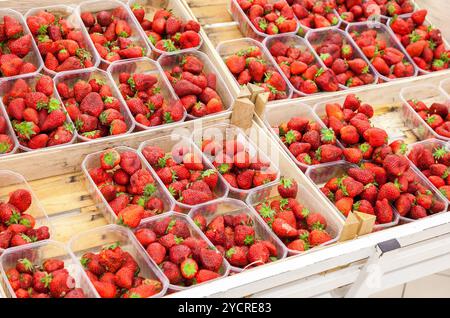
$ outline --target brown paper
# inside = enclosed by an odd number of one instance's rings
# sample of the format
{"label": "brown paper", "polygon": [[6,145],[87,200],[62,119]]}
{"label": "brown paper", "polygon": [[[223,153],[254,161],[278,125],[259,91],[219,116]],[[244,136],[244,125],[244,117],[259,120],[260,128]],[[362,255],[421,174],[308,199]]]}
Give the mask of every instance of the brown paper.
{"label": "brown paper", "polygon": [[341,242],[351,240],[357,237],[360,225],[360,223],[358,219],[353,212],[350,212],[346,220],[342,231],[339,240]]}
{"label": "brown paper", "polygon": [[248,98],[237,99],[234,103],[231,118],[231,124],[239,127],[244,130],[246,130],[252,126],[252,123],[255,106]]}

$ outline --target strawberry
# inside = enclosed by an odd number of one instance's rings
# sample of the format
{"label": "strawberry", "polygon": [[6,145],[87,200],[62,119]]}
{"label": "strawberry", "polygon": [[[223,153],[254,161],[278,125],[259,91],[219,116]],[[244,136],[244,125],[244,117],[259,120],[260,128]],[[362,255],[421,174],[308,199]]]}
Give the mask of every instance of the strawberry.
{"label": "strawberry", "polygon": [[133,228],[138,226],[142,218],[143,218],[144,210],[141,206],[137,205],[131,205],[121,210],[118,214],[118,220],[119,224],[122,224],[129,227]]}
{"label": "strawberry", "polygon": [[297,195],[298,188],[297,183],[294,179],[290,179],[282,178],[279,185],[278,186],[278,191],[281,197],[286,198],[295,198]]}
{"label": "strawberry", "polygon": [[375,205],[375,213],[377,217],[377,221],[382,224],[389,223],[393,221],[393,212],[391,207],[389,204],[387,199],[383,199],[382,201],[377,201]]}
{"label": "strawberry", "polygon": [[197,275],[198,271],[198,266],[196,262],[192,259],[187,259],[183,261],[180,266],[181,268],[181,272],[182,276],[186,279],[192,279]]}

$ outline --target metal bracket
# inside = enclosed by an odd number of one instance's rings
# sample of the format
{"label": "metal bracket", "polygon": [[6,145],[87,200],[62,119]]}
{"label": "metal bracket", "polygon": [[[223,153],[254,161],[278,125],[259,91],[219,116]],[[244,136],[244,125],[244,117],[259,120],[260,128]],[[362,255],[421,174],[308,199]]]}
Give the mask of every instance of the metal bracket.
{"label": "metal bracket", "polygon": [[395,239],[390,240],[379,243],[374,247],[374,253],[368,258],[366,263],[361,270],[360,274],[348,291],[344,297],[347,298],[366,298],[372,294],[381,287],[381,281],[384,274],[380,265],[380,262],[383,256],[388,253],[401,248],[400,243]]}

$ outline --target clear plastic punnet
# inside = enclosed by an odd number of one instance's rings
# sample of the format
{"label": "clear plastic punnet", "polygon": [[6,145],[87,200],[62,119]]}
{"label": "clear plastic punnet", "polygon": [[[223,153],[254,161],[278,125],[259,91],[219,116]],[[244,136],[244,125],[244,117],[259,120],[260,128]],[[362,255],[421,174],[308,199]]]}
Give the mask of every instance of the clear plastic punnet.
{"label": "clear plastic punnet", "polygon": [[[434,154],[435,150],[441,149],[445,150],[447,153],[450,152],[450,144],[447,142],[442,140],[431,138],[433,139],[429,139],[421,141],[416,142],[409,145],[408,144],[408,149],[406,155],[407,156],[411,163],[411,165],[414,165],[420,172],[424,179],[426,179],[426,176],[421,172],[420,168],[415,165],[414,164],[411,159],[409,159],[409,154],[414,150],[421,149],[425,149],[430,151]],[[435,191],[440,194],[440,192],[430,181],[430,186],[432,186]],[[450,203],[450,200],[446,199],[447,202]]]}
{"label": "clear plastic punnet", "polygon": [[[205,53],[197,51],[187,51],[169,55],[161,55],[156,62],[160,65],[164,72],[171,70],[174,66],[181,65],[182,60],[187,56],[194,56],[203,62],[203,72],[206,74],[216,74],[216,91],[221,98],[224,110],[220,112],[209,115],[212,116],[233,110],[232,109],[234,99],[225,82],[222,77],[217,70],[216,66],[211,62],[209,58]],[[190,114],[186,114],[188,119],[193,119],[200,118]]]}
{"label": "clear plastic punnet", "polygon": [[[24,80],[33,91],[35,86],[38,81],[43,75],[41,74],[28,74],[19,78],[11,79],[4,81],[0,81],[0,97],[2,98],[0,101],[0,112],[7,120],[12,130],[14,137],[15,142],[17,143],[18,149],[26,152],[31,151],[37,151],[37,149],[32,149],[26,146],[19,143],[19,140],[14,130],[13,131],[13,126],[9,118],[6,105],[3,102],[3,98],[6,94],[10,92],[13,87],[15,82],[19,79]],[[45,149],[59,147],[70,144],[74,143],[77,135],[74,130],[72,138],[69,142],[64,144],[47,147],[43,148]],[[69,126],[74,127],[72,121],[68,115],[66,115],[66,120],[65,124]],[[55,88],[54,90],[53,97],[57,99],[59,97]],[[66,110],[62,102],[61,107],[64,112]]]}
{"label": "clear plastic punnet", "polygon": [[[100,157],[103,152],[102,151],[87,155],[82,163],[82,170],[85,175],[89,192],[96,203],[98,208],[103,214],[106,220],[110,223],[116,223],[118,219],[117,215],[114,212],[91,177],[89,173],[91,169],[100,167]],[[156,175],[152,170],[148,168],[144,158],[133,149],[123,146],[113,148],[120,154],[127,152],[133,152],[138,154],[143,169],[149,170],[154,179],[157,190],[152,196],[156,196],[162,200],[164,204],[164,212],[170,211],[173,207],[173,201],[166,191],[164,186],[159,181]]]}
{"label": "clear plastic punnet", "polygon": [[[81,30],[83,39],[81,48],[87,50],[90,54],[92,58],[92,67],[97,67],[100,62],[100,58],[95,48],[89,38],[89,36],[85,28],[83,28],[81,20],[79,16],[76,12],[74,7],[63,5],[52,5],[54,6],[49,6],[30,9],[24,16],[25,22],[27,18],[35,15],[41,11],[43,11],[51,13],[58,17],[65,19],[76,31]],[[43,68],[45,72],[53,76],[55,76],[58,72],[53,71],[47,68],[44,62]]]}
{"label": "clear plastic punnet", "polygon": [[[67,84],[71,89],[77,81],[81,80],[88,81],[92,79],[97,79],[101,81],[110,86],[112,93],[113,97],[117,98],[120,103],[120,113],[124,116],[124,120],[128,128],[127,132],[124,134],[129,134],[134,130],[135,126],[133,118],[128,108],[125,104],[120,94],[115,86],[113,81],[110,76],[107,72],[100,69],[86,69],[82,70],[78,70],[60,73],[55,76],[54,81],[55,90],[55,94],[64,105],[63,100],[56,88],[58,83],[62,82]],[[77,135],[78,140],[84,142],[93,140],[83,136],[77,131],[76,135]],[[113,135],[108,136],[100,138],[103,139],[114,137]]]}
{"label": "clear plastic punnet", "polygon": [[95,298],[96,294],[86,275],[83,275],[83,271],[79,264],[72,258],[66,246],[58,242],[50,240],[47,240],[9,249],[0,256],[0,269],[4,288],[8,296],[12,298],[17,298],[15,293],[12,287],[8,281],[7,272],[10,269],[16,267],[16,263],[21,259],[28,259],[36,266],[41,266],[47,259],[57,259],[64,262],[64,268],[68,270],[70,276],[74,278],[76,284],[74,288],[81,288],[83,291],[86,298]]}
{"label": "clear plastic punnet", "polygon": [[[316,247],[331,245],[337,241],[342,230],[343,226],[342,218],[336,211],[325,208],[323,206],[306,187],[297,182],[298,184],[298,191],[295,200],[308,210],[313,213],[317,212],[322,214],[326,218],[327,222],[326,232],[333,238],[329,241]],[[257,190],[251,192],[246,201],[247,205],[250,206],[257,214],[256,207],[260,204],[262,204],[268,200],[281,199],[277,189],[279,185],[272,185],[272,186]],[[303,254],[316,249],[314,248],[305,252],[301,252],[296,250],[288,249],[290,255]]]}
{"label": "clear plastic punnet", "polygon": [[[275,58],[270,54],[270,50],[274,43],[281,42],[290,47],[294,47],[301,50],[303,52],[307,51],[311,53],[314,57],[314,62],[310,65],[316,64],[317,66],[321,66],[320,59],[317,55],[313,48],[312,49],[305,39],[297,35],[287,35],[281,34],[271,37],[267,38],[262,42],[264,46],[275,62],[275,66],[276,65],[279,72],[284,75]],[[292,98],[298,97],[316,95],[317,94],[308,94],[301,91],[295,88],[290,80],[288,82],[293,92]]]}
{"label": "clear plastic punnet", "polygon": [[[171,11],[174,16],[180,18],[185,22],[192,19],[192,18],[180,1],[176,0],[129,0],[128,4],[131,9],[135,5],[140,5],[145,11],[145,17],[151,21],[153,20],[153,16],[157,9],[165,9]],[[156,57],[162,54],[175,54],[192,50],[199,49],[203,43],[203,38],[199,32],[200,42],[198,46],[192,48],[176,50],[172,52],[163,51],[156,48],[154,43],[146,36],[145,37],[152,50],[153,55]],[[141,29],[143,34],[145,35],[145,32],[137,21],[137,23]]]}
{"label": "clear plastic punnet", "polygon": [[[261,50],[262,54],[262,59],[265,60],[266,64],[268,70],[272,69],[280,73],[284,80],[286,84],[286,99],[291,98],[292,94],[292,89],[288,79],[285,76],[283,72],[279,72],[278,68],[275,62],[265,47],[259,42],[253,39],[249,38],[240,38],[242,39],[229,40],[220,42],[217,46],[216,49],[220,56],[224,60],[231,55],[235,54],[241,50],[245,50],[252,46],[257,47]],[[236,85],[240,86],[236,78],[232,75],[235,81]],[[225,61],[223,67],[226,68]]]}
{"label": "clear plastic punnet", "polygon": [[[150,298],[163,297],[167,290],[169,283],[161,271],[156,265],[148,256],[130,230],[121,226],[112,224],[80,233],[72,238],[68,243],[69,251],[73,259],[81,267],[80,260],[84,254],[89,252],[94,253],[98,253],[103,249],[113,245],[117,245],[124,251],[129,252],[139,266],[139,276],[150,279],[157,280],[161,283],[161,291]],[[84,270],[82,270],[82,274],[89,282],[89,284],[94,291],[96,297],[101,298],[95,289]]]}
{"label": "clear plastic punnet", "polygon": [[[270,228],[253,209],[249,207],[243,202],[239,200],[226,198],[215,203],[210,203],[195,207],[188,215],[192,220],[198,215],[202,215],[206,220],[208,225],[216,216],[244,214],[253,220],[253,226],[255,233],[255,240],[263,240],[271,242],[277,248],[277,260],[284,259],[287,255],[287,249],[278,237],[274,235]],[[250,269],[247,264],[247,267],[241,268],[242,267],[231,266],[231,272],[242,272],[243,270]]]}
{"label": "clear plastic punnet", "polygon": [[[359,167],[344,161],[340,161],[338,162],[324,164],[309,168],[306,172],[306,176],[319,188],[323,187],[329,180],[335,177],[341,177],[347,173],[348,169]],[[391,205],[393,212],[393,221],[388,223],[382,224],[376,224],[374,227],[374,231],[378,231],[395,226],[399,223],[400,216],[396,209]],[[345,216],[334,206],[335,211],[345,220]],[[322,193],[320,194],[329,201],[329,198]]]}
{"label": "clear plastic punnet", "polygon": [[[313,30],[307,33],[305,38],[307,42],[317,55],[319,55],[317,51],[324,43],[332,37],[339,38],[342,43],[350,45],[353,49],[354,58],[360,58],[365,61],[368,65],[370,74],[373,76],[374,80],[371,84],[377,83],[378,79],[377,73],[373,67],[361,51],[358,46],[354,43],[349,34],[344,31],[337,28],[331,27],[333,28],[328,28]],[[319,59],[320,64],[323,68],[327,69],[323,61]],[[350,88],[344,85],[340,84],[338,85],[344,90]]]}
{"label": "clear plastic punnet", "polygon": [[[144,228],[153,229],[158,223],[167,218],[171,220],[178,220],[186,222],[188,226],[190,236],[196,239],[205,241],[210,249],[215,249],[214,245],[210,242],[204,234],[197,226],[187,215],[175,212],[168,212],[151,218],[145,221],[138,227],[133,231],[135,232],[139,230]],[[218,272],[221,275],[217,279],[223,278],[229,275],[230,270],[230,266],[228,262],[223,258],[222,266],[220,268]],[[169,284],[169,290],[173,292],[184,290],[190,287],[173,284]]]}
{"label": "clear plastic punnet", "polygon": [[[80,3],[76,10],[78,15],[86,11],[95,14],[101,11],[111,11],[121,6],[127,12],[126,21],[130,26],[133,34],[129,37],[134,45],[138,45],[144,49],[143,56],[148,56],[151,52],[151,50],[147,43],[145,39],[146,37],[138,23],[133,14],[127,5],[120,1],[114,0],[103,1],[99,0],[93,0]],[[100,64],[100,68],[105,69],[109,66],[110,62],[99,56],[101,62]],[[87,34],[89,32],[82,22],[82,26]],[[93,47],[95,45],[92,43]]]}
{"label": "clear plastic punnet", "polygon": [[406,126],[410,128],[415,135],[421,140],[432,138],[442,139],[440,140],[450,141],[450,138],[439,134],[429,126],[429,125],[412,107],[409,102],[413,103],[417,101],[424,102],[428,108],[434,103],[438,103],[446,105],[450,109],[450,97],[445,94],[436,86],[429,84],[422,84],[420,85],[405,87],[400,91],[400,98],[402,102],[402,116]]}
{"label": "clear plastic punnet", "polygon": [[[268,156],[262,152],[254,142],[238,127],[230,124],[219,124],[210,127],[206,127],[200,130],[195,130],[192,135],[194,142],[201,147],[202,142],[205,140],[211,140],[216,143],[221,144],[230,140],[236,140],[243,145],[243,151],[248,152],[250,157],[254,163],[261,162],[268,164],[267,168],[262,169],[261,172],[275,174],[276,178],[271,182],[246,190],[234,187],[224,179],[230,189],[229,196],[241,200],[245,200],[248,195],[251,191],[271,186],[279,182],[280,172],[276,165],[272,162]],[[208,153],[208,151],[204,151],[203,154],[213,163],[217,154]]]}
{"label": "clear plastic punnet", "polygon": [[[238,22],[239,28],[242,33],[244,37],[249,37],[259,41],[261,41],[265,38],[271,35],[258,31],[250,20],[246,13],[242,9],[239,4],[237,0],[231,0],[229,9],[234,20]],[[297,24],[296,30],[292,32],[286,32],[282,34],[296,34],[299,28],[299,24],[298,20],[294,14],[294,19]],[[268,0],[268,3],[272,4],[277,2],[280,0]]]}
{"label": "clear plastic punnet", "polygon": [[[155,61],[145,57],[142,58],[125,60],[115,61],[108,67],[107,72],[111,78],[115,85],[116,90],[119,91],[119,77],[120,73],[125,72],[133,74],[135,73],[144,74],[151,74],[157,77],[159,81],[154,85],[160,88],[166,103],[170,104],[179,100],[167,78],[163,75],[163,71],[159,65]],[[160,126],[152,126],[148,127],[136,121],[135,117],[132,116],[133,121],[138,129],[143,130],[151,129]],[[185,114],[181,120],[176,123],[185,121],[186,116],[186,111]],[[122,104],[126,105],[125,100]],[[170,124],[164,124],[165,127]],[[123,94],[119,95],[123,98]]]}
{"label": "clear plastic punnet", "polygon": [[[385,25],[378,22],[362,22],[358,23],[352,23],[347,26],[346,31],[349,35],[353,32],[361,33],[366,31],[373,30],[377,31],[377,39],[385,41],[386,45],[399,51],[405,55],[403,61],[409,63],[414,66],[414,73],[411,77],[417,76],[418,70],[410,56],[407,53],[401,44],[400,44],[392,30]],[[372,67],[375,71],[378,76],[379,80],[383,82],[390,82],[399,79],[399,78],[392,79],[379,73],[371,64]],[[355,46],[357,46],[356,41],[352,39]],[[358,48],[361,50],[363,48]]]}
{"label": "clear plastic punnet", "polygon": [[[44,63],[40,55],[37,47],[34,41],[30,41],[32,45],[30,51],[23,59],[22,61],[32,63],[36,67],[36,71],[28,74],[34,74],[38,73],[42,70]],[[22,15],[18,12],[14,10],[6,8],[2,8],[4,9],[0,9],[0,20],[2,23],[5,16],[9,16],[14,18],[18,20],[23,27],[25,35],[31,34],[27,25]],[[26,74],[16,75],[17,76],[3,77],[0,73],[0,82],[6,79],[15,79],[23,76]]]}
{"label": "clear plastic punnet", "polygon": [[[290,157],[300,169],[304,172],[311,166],[305,164],[297,160],[295,156],[292,154],[288,148],[281,140],[278,133],[278,128],[280,124],[287,122],[293,117],[301,117],[306,118],[312,122],[317,122],[323,130],[327,128],[320,118],[314,112],[309,105],[298,102],[295,106],[287,104],[276,106],[270,106],[266,107],[264,118],[263,120],[266,127],[270,131],[272,135],[278,142],[283,149]],[[341,142],[337,141],[335,146],[342,148]]]}
{"label": "clear plastic punnet", "polygon": [[[214,167],[209,160],[205,157],[201,151],[193,142],[193,141],[183,136],[175,134],[153,139],[141,143],[138,152],[144,157],[143,153],[144,149],[148,146],[158,147],[162,149],[166,155],[170,155],[177,164],[182,162],[182,154],[192,153],[201,159],[205,170],[214,169]],[[229,191],[228,187],[222,177],[219,177],[217,185],[213,192],[214,198],[210,201],[206,203],[215,202],[222,198],[227,197]],[[176,210],[185,213],[198,205],[191,205],[176,201]],[[158,176],[154,168],[146,161],[146,163],[149,168],[157,177],[156,179],[162,184],[164,184]],[[174,200],[176,200],[169,191],[166,186],[163,186],[166,193],[168,195]],[[204,203],[200,205],[206,204]]]}
{"label": "clear plastic punnet", "polygon": [[[428,74],[433,73],[432,71],[421,68],[416,64],[414,60],[410,57],[414,65],[418,71],[419,75],[424,75]],[[390,18],[387,22],[386,24],[390,31],[394,34],[393,30],[390,26],[393,18]],[[407,19],[411,17],[412,14],[406,14],[404,15],[400,15],[399,17],[403,19]],[[423,24],[424,26],[429,27],[434,26],[426,19]],[[449,50],[450,46],[448,42],[444,37],[443,41],[447,50]],[[402,41],[398,41],[399,44],[406,50],[405,46],[400,42]]]}
{"label": "clear plastic punnet", "polygon": [[[16,190],[21,189],[27,190],[31,193],[32,201],[30,206],[25,213],[30,215],[35,218],[36,223],[34,229],[38,228],[42,226],[46,226],[49,228],[50,238],[51,238],[53,233],[51,224],[45,211],[35,194],[23,176],[15,172],[8,170],[0,170],[0,202],[8,202],[10,193]],[[0,248],[0,255],[7,249]]]}
{"label": "clear plastic punnet", "polygon": [[[421,185],[429,191],[430,191],[433,196],[433,202],[439,201],[442,203],[443,209],[427,217],[432,217],[432,216],[440,213],[447,212],[448,208],[448,200],[445,199],[438,189],[435,188],[432,184],[420,171],[414,164],[413,165],[410,160],[410,167],[415,177],[414,181]],[[400,223],[409,223],[417,220],[410,218],[406,216],[400,216]]]}

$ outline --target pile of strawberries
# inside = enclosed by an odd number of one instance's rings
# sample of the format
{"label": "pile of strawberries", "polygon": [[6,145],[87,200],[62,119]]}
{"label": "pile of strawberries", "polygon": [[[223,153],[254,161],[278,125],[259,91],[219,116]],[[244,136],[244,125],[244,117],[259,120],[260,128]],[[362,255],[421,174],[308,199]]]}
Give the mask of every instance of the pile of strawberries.
{"label": "pile of strawberries", "polygon": [[208,223],[205,217],[200,212],[193,216],[194,221],[231,265],[240,268],[249,268],[266,264],[267,263],[276,261],[278,258],[278,254],[276,246],[268,240],[264,240],[256,230],[253,218],[247,213],[243,212],[239,213],[234,213],[219,215],[215,217]]}
{"label": "pile of strawberries", "polygon": [[349,23],[366,21],[370,17],[377,15],[389,16],[391,17],[414,12],[414,4],[409,0],[336,0],[337,4],[337,10],[340,15],[341,19]]}
{"label": "pile of strawberries", "polygon": [[164,212],[164,203],[160,197],[161,193],[158,193],[155,180],[149,170],[143,167],[140,159],[135,151],[125,151],[120,153],[114,149],[108,149],[101,154],[99,160],[99,167],[90,169],[88,173],[113,211],[118,216],[118,223],[132,228],[137,227],[142,219]]}
{"label": "pile of strawberries", "polygon": [[172,52],[184,49],[199,47],[201,40],[199,33],[200,29],[200,25],[198,22],[191,20],[184,22],[180,18],[175,16],[171,10],[165,9],[158,9],[154,14],[152,21],[146,18],[144,8],[138,4],[134,4],[131,9],[147,36],[149,40],[158,50],[166,52]]}
{"label": "pile of strawberries", "polygon": [[176,122],[182,120],[184,116],[184,110],[182,104],[178,101],[167,101],[164,96],[158,83],[158,77],[152,74],[136,73],[132,74],[124,72],[119,74],[119,83],[118,88],[123,97],[126,101],[127,105],[135,119],[140,124],[147,127],[156,126],[168,123]]}
{"label": "pile of strawberries", "polygon": [[148,146],[142,149],[142,154],[153,168],[162,182],[167,188],[174,199],[181,203],[188,205],[197,205],[214,199],[216,195],[214,192],[217,186],[219,179],[218,173],[212,169],[207,169],[203,163],[202,158],[187,147],[174,147],[171,153],[165,153],[164,150],[157,146]]}
{"label": "pile of strawberries", "polygon": [[48,75],[40,76],[33,88],[23,79],[19,79],[15,81],[8,93],[3,96],[3,102],[15,132],[20,144],[31,149],[36,149],[64,144],[72,141],[74,132],[73,125],[67,121],[66,114],[58,99],[53,97],[53,81]]}
{"label": "pile of strawberries", "polygon": [[30,191],[23,189],[17,189],[9,194],[9,198],[8,202],[0,202],[0,248],[5,249],[12,247],[24,245],[29,243],[48,239],[50,236],[48,226],[42,226],[35,229],[36,221],[32,215],[26,213],[32,203],[32,197]]}
{"label": "pile of strawberries", "polygon": [[187,222],[180,217],[169,216],[153,222],[146,227],[138,229],[135,233],[136,237],[145,249],[154,262],[160,267],[164,274],[169,280],[170,284],[180,286],[190,286],[221,277],[223,268],[223,256],[216,250],[211,248],[204,239],[193,237],[192,232],[196,229],[191,229]]}
{"label": "pile of strawberries", "polygon": [[305,251],[316,246],[323,244],[333,239],[326,231],[327,221],[323,215],[319,213],[313,213],[296,200],[298,189],[298,184],[294,179],[282,178],[277,188],[279,196],[268,198],[263,202],[257,205],[255,209],[264,220],[272,229],[275,234],[284,242],[288,249],[296,251]]}
{"label": "pile of strawberries", "polygon": [[392,20],[390,26],[417,66],[424,71],[437,71],[444,70],[449,68],[450,54],[450,50],[446,47],[440,30],[432,26],[427,25],[425,21],[427,14],[427,10],[423,9],[415,12],[408,18],[404,19],[397,17]]}
{"label": "pile of strawberries", "polygon": [[353,94],[348,94],[345,99],[343,105],[336,103],[329,103],[325,105],[326,116],[322,119],[327,127],[334,131],[336,137],[342,144],[345,148],[343,154],[346,160],[351,163],[357,164],[364,160],[376,160],[380,155],[380,153],[388,140],[388,136],[385,130],[378,128],[372,126],[370,119],[373,115],[374,111],[371,105],[361,102],[359,98]]}
{"label": "pile of strawberries", "polygon": [[146,55],[146,48],[141,46],[137,41],[130,37],[138,37],[141,35],[135,34],[127,21],[129,14],[124,7],[118,6],[117,8],[107,11],[98,11],[95,16],[90,12],[81,12],[81,18],[85,26],[88,30],[91,39],[101,58],[109,62],[111,62],[122,59],[138,58]]}
{"label": "pile of strawberries", "polygon": [[176,93],[187,112],[193,116],[200,117],[220,112],[224,109],[223,101],[216,90],[217,86],[216,82],[217,78],[215,73],[206,73],[203,62],[193,54],[186,54],[181,56],[179,62],[172,69],[164,71],[166,75],[173,87]]}
{"label": "pile of strawberries", "polygon": [[377,162],[367,162],[358,167],[349,168],[346,175],[335,177],[329,180],[321,190],[346,217],[350,211],[357,211],[377,216],[376,224],[387,224],[394,220],[394,211],[391,205],[395,206],[400,216],[416,219],[424,218],[435,213],[442,212],[445,207],[445,203],[437,198],[428,188],[421,183],[418,177],[410,167],[409,162],[404,155],[395,153],[395,146],[391,147],[385,145]]}
{"label": "pile of strawberries", "polygon": [[299,19],[300,24],[310,29],[314,29],[323,28],[334,26],[339,23],[339,18],[333,11],[337,6],[335,0],[312,1],[313,0],[294,0],[292,6],[295,16]]}
{"label": "pile of strawberries", "polygon": [[17,259],[15,267],[6,270],[6,274],[10,285],[14,291],[17,298],[87,298],[82,288],[76,288],[75,278],[71,276],[65,266],[64,261],[54,258],[50,258],[46,260],[40,265],[36,265],[27,258]]}
{"label": "pile of strawberries", "polygon": [[0,70],[1,72],[0,77],[6,77],[15,76],[21,74],[31,73],[36,71],[37,67],[31,63],[24,60],[29,54],[33,54],[32,50],[32,37],[29,33],[25,35],[25,31],[21,23],[15,18],[11,16],[5,15],[3,19],[3,23],[0,23],[0,41],[2,45],[0,48]]}
{"label": "pile of strawberries", "polygon": [[0,115],[0,155],[5,154],[11,152],[14,147],[14,142],[10,136],[8,134],[8,126],[6,120],[8,120],[3,117],[5,116]]}
{"label": "pile of strawberries", "polygon": [[[413,65],[408,62],[404,54],[399,50],[389,45],[382,34],[374,29],[370,29],[361,33],[357,32],[351,32],[350,34],[365,55],[370,61],[373,67],[382,75],[391,79],[413,76],[415,70]],[[392,42],[395,39],[391,39]]]}
{"label": "pile of strawberries", "polygon": [[427,148],[422,145],[415,145],[408,154],[408,157],[418,169],[420,169],[425,176],[442,194],[448,200],[450,200],[450,179],[449,175],[450,157],[450,153],[443,147],[435,147],[432,150]]}
{"label": "pile of strawberries", "polygon": [[66,19],[62,17],[46,11],[38,11],[35,15],[27,17],[27,24],[38,46],[39,51],[44,60],[46,68],[52,71],[59,72],[79,69],[93,67],[92,55],[86,48],[86,41],[81,29],[77,29]]}
{"label": "pile of strawberries", "polygon": [[347,39],[336,31],[332,32],[325,31],[323,34],[323,38],[319,44],[313,45],[316,52],[326,67],[332,70],[336,75],[337,83],[330,74],[330,78],[323,81],[328,88],[322,90],[329,91],[338,91],[338,83],[350,87],[355,87],[373,83],[375,79],[368,64],[364,59],[360,58],[357,52],[355,52],[351,44],[349,44]]}
{"label": "pile of strawberries", "polygon": [[255,84],[263,88],[267,92],[269,92],[269,101],[275,100],[286,99],[287,97],[287,84],[281,74],[273,66],[269,65],[267,60],[263,57],[262,52],[257,46],[252,46],[241,50],[225,58],[226,65],[230,71],[234,76],[240,85],[245,85],[249,83]]}
{"label": "pile of strawberries", "polygon": [[297,116],[292,118],[287,122],[282,123],[277,127],[273,128],[278,134],[281,140],[289,150],[294,157],[301,163],[305,165],[315,165],[321,163],[325,163],[339,160],[342,158],[343,150],[337,145],[335,132],[331,129],[321,128],[320,124],[312,121],[307,118]]}
{"label": "pile of strawberries", "polygon": [[92,74],[89,80],[79,80],[71,87],[66,83],[62,81],[57,84],[56,88],[64,104],[69,116],[75,124],[75,127],[80,136],[90,139],[95,139],[112,135],[118,135],[126,133],[128,129],[124,116],[121,112],[121,105],[118,99],[113,96],[112,87],[103,80],[97,79]]}
{"label": "pile of strawberries", "polygon": [[[310,50],[305,48],[304,50],[293,45],[289,46],[281,41],[274,40],[268,48],[270,52],[285,75],[288,78],[295,89],[306,94],[313,94],[322,91],[335,91],[339,89],[335,75],[332,71],[321,69],[314,56]],[[330,82],[335,84],[330,85]]]}
{"label": "pile of strawberries", "polygon": [[139,275],[141,269],[133,256],[128,252],[123,250],[118,242],[109,246],[102,248],[99,253],[88,252],[83,255],[80,261],[84,268],[88,277],[99,294],[103,298],[147,298],[157,294],[162,290],[162,285],[160,281]]}
{"label": "pile of strawberries", "polygon": [[450,121],[449,110],[448,105],[443,103],[435,102],[428,107],[424,102],[415,99],[407,100],[408,103],[429,126],[432,129],[441,136],[446,138],[450,138]]}
{"label": "pile of strawberries", "polygon": [[241,142],[236,137],[233,139],[223,140],[222,144],[212,139],[204,139],[202,142],[202,152],[209,157],[216,168],[230,186],[236,189],[248,190],[265,184],[275,180],[278,174],[270,168],[270,162],[263,162],[257,153],[251,157],[248,146]]}
{"label": "pile of strawberries", "polygon": [[259,32],[271,35],[282,33],[295,32],[298,26],[293,9],[285,0],[280,0],[270,4],[268,0],[238,0],[237,3],[247,16],[253,25]]}

